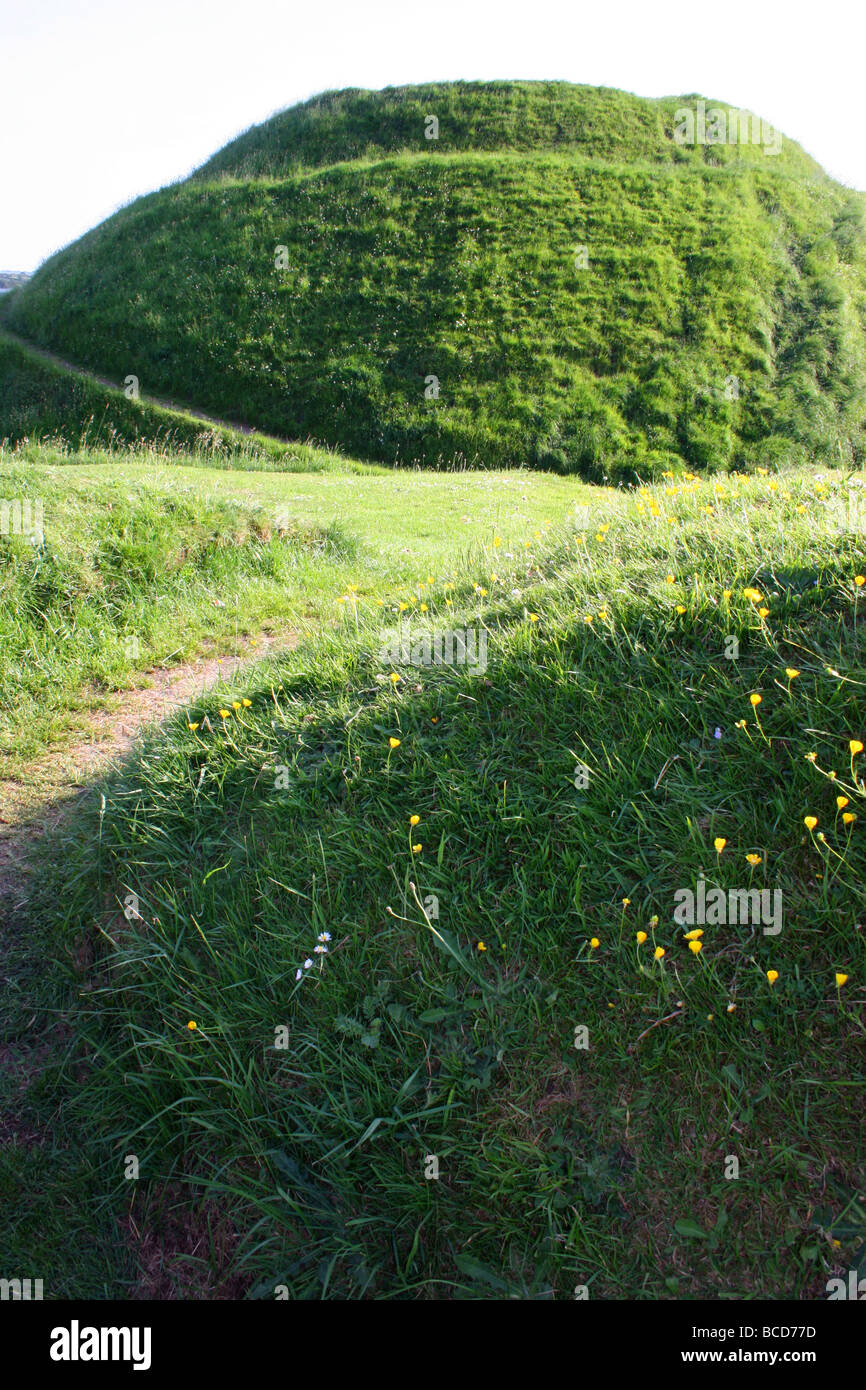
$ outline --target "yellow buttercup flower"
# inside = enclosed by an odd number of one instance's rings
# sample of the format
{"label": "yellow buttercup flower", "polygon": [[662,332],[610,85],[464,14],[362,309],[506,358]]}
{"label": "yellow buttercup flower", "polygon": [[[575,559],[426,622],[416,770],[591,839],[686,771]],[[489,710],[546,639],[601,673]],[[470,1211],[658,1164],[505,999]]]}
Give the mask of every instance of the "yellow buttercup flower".
{"label": "yellow buttercup flower", "polygon": [[234,710],[237,710],[241,708],[241,706],[240,702],[236,701],[234,701],[232,706]]}
{"label": "yellow buttercup flower", "polygon": [[636,938],[638,945],[643,944],[647,939],[647,932],[641,930],[636,933]]}
{"label": "yellow buttercup flower", "polygon": [[793,680],[800,675],[800,671],[796,668],[786,667],[785,672],[789,680]]}
{"label": "yellow buttercup flower", "polygon": [[766,618],[769,614],[770,610],[765,606],[758,609],[759,615],[762,619]]}
{"label": "yellow buttercup flower", "polygon": [[856,820],[857,816],[853,813],[848,812],[844,812],[842,818],[844,824],[849,825]]}
{"label": "yellow buttercup flower", "polygon": [[665,949],[659,945],[655,950],[654,955],[654,960],[660,960],[664,957],[665,953]]}
{"label": "yellow buttercup flower", "polygon": [[389,679],[395,686],[402,678],[397,672],[391,672]]}
{"label": "yellow buttercup flower", "polygon": [[187,1025],[188,1030],[193,1031],[197,1030],[197,1022],[190,1020]]}
{"label": "yellow buttercup flower", "polygon": [[845,796],[837,796],[836,801],[837,807],[840,811],[849,804],[849,798]]}
{"label": "yellow buttercup flower", "polygon": [[862,587],[866,582],[866,576],[859,574],[854,577],[854,582],[858,587]]}
{"label": "yellow buttercup flower", "polygon": [[721,853],[725,847],[727,842],[726,838],[722,837],[716,837],[714,840],[714,847],[718,853]]}
{"label": "yellow buttercup flower", "polygon": [[187,726],[189,730],[194,731],[199,728],[199,722],[188,722]]}
{"label": "yellow buttercup flower", "polygon": [[600,940],[594,936],[590,941],[591,948],[596,949],[600,946]]}
{"label": "yellow buttercup flower", "polygon": [[247,698],[243,698],[241,703],[243,707],[251,707],[252,701]]}
{"label": "yellow buttercup flower", "polygon": [[486,944],[482,941],[478,941],[476,945],[476,949],[481,952],[483,952],[487,950]]}
{"label": "yellow buttercup flower", "polygon": [[681,615],[686,613],[687,609],[684,605],[677,605],[676,609],[677,613]]}
{"label": "yellow buttercup flower", "polygon": [[702,942],[698,940],[693,940],[689,942],[689,950],[696,955],[700,953],[702,949]]}
{"label": "yellow buttercup flower", "polygon": [[391,749],[395,749],[400,746],[401,740],[394,737],[389,737],[389,746]]}
{"label": "yellow buttercup flower", "polygon": [[846,973],[837,972],[835,975],[835,984],[840,988],[846,983],[849,977]]}
{"label": "yellow buttercup flower", "polygon": [[752,693],[749,697],[750,702],[754,708],[762,702],[762,696],[757,693]]}
{"label": "yellow buttercup flower", "polygon": [[852,757],[863,751],[864,744],[858,739],[853,739],[849,741],[849,747]]}
{"label": "yellow buttercup flower", "polygon": [[750,853],[746,855],[747,862],[754,867],[762,862],[762,856],[754,853]]}
{"label": "yellow buttercup flower", "polygon": [[757,589],[751,588],[746,588],[742,591],[744,597],[755,603],[761,602],[763,597],[761,593]]}
{"label": "yellow buttercup flower", "polygon": [[804,819],[804,823],[808,830],[812,830],[815,828],[818,822],[816,817],[812,815],[807,815]]}
{"label": "yellow buttercup flower", "polygon": [[410,818],[409,822],[411,827],[417,825],[420,821],[420,816],[417,814],[413,814]]}
{"label": "yellow buttercup flower", "polygon": [[225,720],[231,716],[231,711],[227,709],[219,709],[219,715],[221,719]]}
{"label": "yellow buttercup flower", "polygon": [[774,985],[779,977],[779,972],[772,969],[765,972],[770,985]]}
{"label": "yellow buttercup flower", "polygon": [[411,846],[412,852],[414,854],[418,854],[422,852],[423,846],[419,843]]}

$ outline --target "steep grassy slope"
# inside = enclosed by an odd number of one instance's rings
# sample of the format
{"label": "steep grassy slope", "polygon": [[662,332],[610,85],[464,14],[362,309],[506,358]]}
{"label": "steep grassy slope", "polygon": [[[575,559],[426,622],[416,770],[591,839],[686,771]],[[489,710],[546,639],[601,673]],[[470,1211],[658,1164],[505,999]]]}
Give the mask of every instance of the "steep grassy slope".
{"label": "steep grassy slope", "polygon": [[[230,692],[198,703],[159,733],[67,835],[31,913],[89,976],[72,1017],[86,1075],[63,1116],[85,1148],[103,1206],[108,1192],[148,1240],[170,1219],[189,1233],[188,1256],[163,1258],[180,1291],[229,1286],[269,1299],[283,1286],[292,1298],[571,1298],[580,1284],[595,1298],[823,1297],[827,1278],[863,1259],[862,1130],[853,1097],[862,1086],[864,722],[862,538],[839,529],[838,483],[793,472],[788,479],[729,480],[592,498],[589,531],[495,545],[447,584],[420,568],[411,590],[342,594],[346,626]],[[433,666],[391,671],[378,654],[384,627],[424,603],[435,628],[464,624],[489,633],[487,670]],[[712,885],[783,892],[781,930],[767,935],[756,922],[708,925],[692,946],[672,917],[678,888],[693,888],[701,871]],[[126,1181],[127,1155],[138,1157],[139,1182]],[[68,1270],[57,1269],[53,1288],[69,1289]]]}
{"label": "steep grassy slope", "polygon": [[[837,186],[787,140],[775,156],[760,145],[679,146],[672,138],[674,110],[696,98],[651,102],[600,89],[527,83],[453,86],[330,95],[283,114],[239,138],[187,182],[139,200],[48,262],[25,288],[5,298],[0,314],[14,330],[116,379],[139,376],[141,387],[288,437],[313,437],[363,458],[440,465],[528,465],[600,478],[792,460],[861,462],[866,414],[866,263],[862,196]],[[440,118],[438,141],[423,138],[429,112]]]}

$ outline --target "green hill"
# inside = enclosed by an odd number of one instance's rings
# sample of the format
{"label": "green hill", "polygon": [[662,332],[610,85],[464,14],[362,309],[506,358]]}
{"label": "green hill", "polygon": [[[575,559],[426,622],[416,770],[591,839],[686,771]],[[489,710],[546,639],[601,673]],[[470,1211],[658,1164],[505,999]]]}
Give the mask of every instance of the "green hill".
{"label": "green hill", "polygon": [[328,94],[278,115],[232,142],[188,180],[138,200],[46,263],[26,286],[4,298],[0,315],[15,332],[117,380],[136,375],[143,391],[164,395],[274,434],[322,442],[365,459],[449,467],[528,465],[597,478],[788,461],[862,462],[866,406],[866,260],[862,196],[836,184],[796,145],[758,123],[759,143],[681,143],[683,109],[698,110],[698,96],[650,101],[607,89],[525,82],[441,85]]}

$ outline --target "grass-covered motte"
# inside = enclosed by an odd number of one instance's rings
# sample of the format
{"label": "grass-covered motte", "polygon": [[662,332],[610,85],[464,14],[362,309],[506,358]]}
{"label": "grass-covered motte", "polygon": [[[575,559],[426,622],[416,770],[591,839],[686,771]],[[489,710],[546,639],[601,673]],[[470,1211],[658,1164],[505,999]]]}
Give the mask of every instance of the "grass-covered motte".
{"label": "grass-covered motte", "polygon": [[[58,869],[45,875],[31,915],[89,984],[71,1014],[73,1042],[59,1070],[84,1077],[62,1114],[90,1164],[98,1214],[114,1202],[139,1234],[169,1220],[195,1236],[172,1269],[181,1296],[205,1287],[292,1298],[569,1298],[584,1284],[593,1298],[824,1297],[827,1277],[863,1262],[862,1127],[855,1100],[863,1084],[864,663],[863,538],[845,531],[844,480],[797,472],[783,479],[682,480],[629,498],[598,492],[587,531],[531,529],[515,544],[491,533],[485,554],[446,583],[439,569],[381,594],[361,594],[362,576],[340,595],[344,625],[260,676],[183,711],[92,801],[92,816],[65,826]],[[407,612],[441,630],[471,625],[488,633],[487,671],[382,665],[382,632]],[[708,924],[690,943],[672,917],[677,889],[694,888],[702,870],[711,886],[782,890],[783,927]],[[61,1261],[54,1287],[72,1282]]]}
{"label": "grass-covered motte", "polygon": [[[541,83],[491,83],[329,94],[276,117],[231,144],[187,181],[138,200],[47,262],[24,288],[3,298],[0,315],[17,332],[119,382],[136,375],[143,391],[167,396],[280,436],[321,441],[359,458],[445,467],[523,465],[601,479],[657,476],[679,463],[701,471],[810,459],[835,465],[862,461],[866,410],[866,264],[862,195],[834,183],[788,139],[774,155],[761,144],[680,145],[674,139],[676,109],[697,106],[695,96],[650,101],[603,89]],[[424,138],[429,113],[439,120],[438,140]]]}

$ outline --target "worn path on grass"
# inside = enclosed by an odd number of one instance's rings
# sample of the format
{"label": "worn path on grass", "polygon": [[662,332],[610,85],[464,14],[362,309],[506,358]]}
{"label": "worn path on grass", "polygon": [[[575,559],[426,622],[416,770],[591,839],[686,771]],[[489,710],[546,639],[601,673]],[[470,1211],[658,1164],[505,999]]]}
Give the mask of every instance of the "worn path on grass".
{"label": "worn path on grass", "polygon": [[[216,687],[237,686],[238,677],[256,661],[295,648],[299,637],[295,630],[253,638],[239,654],[204,657],[184,664],[142,673],[149,683],[120,693],[110,709],[90,710],[83,730],[40,757],[22,780],[0,780],[0,1189],[16,1192],[27,1183],[34,1154],[54,1152],[57,1099],[32,1104],[33,1088],[62,1058],[70,1036],[70,1022],[51,990],[52,958],[33,937],[27,921],[28,882],[39,867],[43,837],[70,813],[99,776],[129,751],[145,727],[199,701]],[[241,1297],[241,1287],[235,1282],[204,1277],[199,1269],[201,1251],[214,1236],[189,1219],[174,1219],[146,1206],[122,1223],[122,1246],[131,1253],[134,1269],[133,1298],[177,1298],[179,1288],[200,1297]],[[62,1205],[87,1198],[73,1184],[80,1181],[80,1161],[67,1159],[57,1176],[56,1200]],[[219,1243],[227,1241],[227,1222],[217,1222]],[[51,1229],[59,1247],[65,1247],[66,1236]],[[62,1175],[72,1165],[69,1191]]]}
{"label": "worn path on grass", "polygon": [[[234,421],[228,421],[206,413],[197,406],[170,400],[165,398],[139,392],[136,398],[142,405],[150,405],[226,431],[246,436],[257,435],[268,439],[286,449],[297,442],[271,434],[266,434],[254,426]],[[124,385],[91,371],[40,346],[16,333],[4,325],[0,332],[21,348],[50,365],[116,392],[126,394]]]}
{"label": "worn path on grass", "polygon": [[274,635],[260,634],[242,653],[221,657],[211,656],[173,667],[145,672],[148,683],[120,693],[112,708],[89,712],[83,732],[45,754],[29,768],[26,779],[0,779],[0,920],[19,913],[27,900],[27,881],[37,864],[42,838],[71,810],[96,777],[129,751],[141,729],[194,702],[217,684],[231,682],[242,669],[265,657],[295,648],[299,635],[292,631]]}

